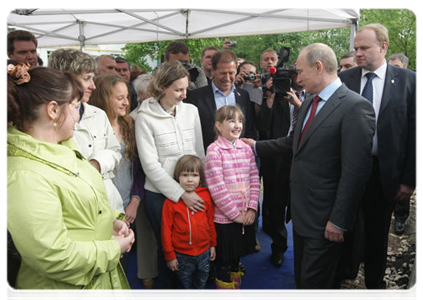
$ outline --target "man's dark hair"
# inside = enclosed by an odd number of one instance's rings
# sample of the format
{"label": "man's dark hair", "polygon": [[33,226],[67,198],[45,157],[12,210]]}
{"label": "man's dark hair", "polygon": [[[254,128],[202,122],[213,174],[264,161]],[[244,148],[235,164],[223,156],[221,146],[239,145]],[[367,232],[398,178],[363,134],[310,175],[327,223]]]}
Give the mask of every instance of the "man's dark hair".
{"label": "man's dark hair", "polygon": [[7,40],[7,52],[13,54],[14,52],[14,41],[31,41],[35,44],[36,48],[38,46],[38,42],[34,35],[31,32],[23,30],[16,30],[8,33]]}
{"label": "man's dark hair", "polygon": [[130,64],[125,58],[121,57],[115,57],[116,64],[117,63],[127,63],[128,67],[129,70],[130,68]]}
{"label": "man's dark hair", "polygon": [[347,53],[340,58],[343,59],[352,57],[354,60],[355,61],[356,61],[355,52],[356,51],[351,51]]}
{"label": "man's dark hair", "polygon": [[219,51],[218,50],[215,46],[208,46],[204,48],[201,53],[201,58],[202,60],[204,56],[206,51],[211,50]]}
{"label": "man's dark hair", "polygon": [[230,50],[222,49],[224,50],[220,50],[215,53],[212,58],[212,66],[213,70],[217,70],[217,65],[219,62],[226,63],[235,62],[235,65],[237,65],[237,57],[235,53]]}
{"label": "man's dark hair", "polygon": [[189,50],[186,44],[182,42],[178,41],[173,41],[175,42],[171,42],[167,47],[165,51],[165,56],[167,60],[169,60],[170,54],[176,54],[181,52],[184,54],[189,54]]}

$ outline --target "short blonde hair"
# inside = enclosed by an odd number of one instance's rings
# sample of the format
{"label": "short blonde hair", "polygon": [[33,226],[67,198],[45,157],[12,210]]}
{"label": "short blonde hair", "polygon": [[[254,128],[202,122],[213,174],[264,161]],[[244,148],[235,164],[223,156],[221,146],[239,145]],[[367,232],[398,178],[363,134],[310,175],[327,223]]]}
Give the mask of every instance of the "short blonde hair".
{"label": "short blonde hair", "polygon": [[389,33],[387,28],[381,24],[379,23],[370,23],[372,24],[368,24],[359,29],[358,32],[359,33],[364,30],[372,30],[375,32],[377,41],[382,45],[385,41],[388,49],[389,43]]}
{"label": "short blonde hair", "polygon": [[59,70],[63,72],[68,72],[79,75],[85,73],[95,72],[97,68],[97,64],[95,60],[88,54],[74,49],[59,49],[52,52],[49,61],[48,66],[55,69]]}
{"label": "short blonde hair", "polygon": [[153,73],[149,86],[151,95],[157,100],[161,100],[164,95],[164,89],[168,88],[175,81],[185,77],[189,78],[189,74],[185,67],[178,61],[170,61],[159,66]]}

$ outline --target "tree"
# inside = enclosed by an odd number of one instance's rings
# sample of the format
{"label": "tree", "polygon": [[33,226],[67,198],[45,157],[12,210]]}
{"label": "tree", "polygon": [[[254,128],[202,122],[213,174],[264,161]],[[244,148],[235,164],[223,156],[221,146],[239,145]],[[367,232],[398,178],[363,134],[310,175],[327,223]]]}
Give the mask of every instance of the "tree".
{"label": "tree", "polygon": [[[339,61],[342,56],[349,51],[350,35],[350,29],[331,29],[327,30],[281,34],[228,37],[229,39],[237,41],[237,48],[230,48],[241,58],[252,61],[259,65],[261,53],[267,49],[279,50],[283,46],[291,47],[291,53],[289,63],[292,63],[298,56],[300,50],[304,47],[312,43],[319,42],[329,45],[334,51]],[[379,22],[389,29],[390,43],[388,50],[388,55],[396,53],[402,53],[410,59],[410,63],[409,68],[415,70],[416,54],[416,17],[412,11],[404,9],[368,9],[360,11],[360,26],[371,23]],[[160,62],[164,54],[164,50],[171,41],[160,41],[156,42],[135,44],[127,44],[124,49],[128,51],[125,58],[130,62],[138,65],[147,71],[151,71],[151,67],[146,64],[146,56],[150,56],[151,58]],[[225,38],[209,38],[205,39],[184,39],[183,42],[185,42],[190,50],[190,58],[196,65],[200,65],[201,52],[204,47],[213,45],[219,49],[222,47]]]}
{"label": "tree", "polygon": [[372,23],[380,23],[388,29],[390,42],[388,49],[387,58],[391,55],[397,53],[402,53],[408,57],[410,61],[408,68],[414,70],[416,69],[416,16],[412,11],[405,9],[373,9],[371,10],[361,10],[360,25],[361,26]]}

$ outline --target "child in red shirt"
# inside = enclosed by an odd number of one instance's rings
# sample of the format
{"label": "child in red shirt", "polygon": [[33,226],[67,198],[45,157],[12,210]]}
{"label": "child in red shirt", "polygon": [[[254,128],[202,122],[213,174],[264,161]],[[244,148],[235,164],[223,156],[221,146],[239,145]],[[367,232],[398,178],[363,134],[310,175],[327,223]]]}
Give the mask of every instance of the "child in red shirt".
{"label": "child in red shirt", "polygon": [[215,260],[216,233],[213,219],[214,213],[214,206],[207,188],[199,186],[205,179],[202,162],[197,156],[191,155],[185,155],[179,159],[176,165],[174,173],[174,177],[187,192],[195,191],[204,201],[205,210],[197,212],[189,210],[183,201],[175,202],[167,198],[163,207],[161,232],[162,246],[166,261],[169,269],[175,272],[180,285],[184,288],[189,289],[204,289],[209,275],[210,261]]}

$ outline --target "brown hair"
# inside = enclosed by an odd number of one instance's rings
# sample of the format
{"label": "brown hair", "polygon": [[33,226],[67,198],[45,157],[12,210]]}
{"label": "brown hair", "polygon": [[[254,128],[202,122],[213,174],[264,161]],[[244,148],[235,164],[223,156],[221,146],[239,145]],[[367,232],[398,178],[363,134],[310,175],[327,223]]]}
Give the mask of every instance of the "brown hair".
{"label": "brown hair", "polygon": [[16,30],[8,33],[7,38],[7,52],[11,54],[13,54],[15,49],[14,42],[15,41],[32,41],[35,45],[36,48],[38,46],[38,42],[34,35],[31,32],[23,30]]}
{"label": "brown hair", "polygon": [[200,184],[204,183],[205,178],[205,174],[203,165],[201,160],[198,156],[192,155],[183,155],[178,161],[175,167],[174,174],[174,179],[179,182],[179,178],[182,173],[185,172],[198,172],[200,175]]}
{"label": "brown hair", "polygon": [[[119,75],[113,74],[103,74],[95,77],[95,81],[96,89],[92,91],[92,94],[90,98],[90,104],[91,104],[105,111],[109,119],[110,120],[115,117],[114,112],[111,107],[110,101],[112,96],[112,91],[117,83],[122,83],[127,86],[125,79]],[[132,119],[128,114],[130,106],[129,104],[127,108],[127,113],[124,117],[120,116],[119,115],[118,120],[122,133],[123,139],[126,145],[125,150],[125,157],[127,160],[132,162],[136,157],[136,143],[135,138],[134,127]]]}
{"label": "brown hair", "polygon": [[153,76],[150,82],[149,89],[150,87],[150,92],[153,97],[158,100],[162,99],[164,95],[164,89],[168,88],[175,81],[185,77],[189,78],[189,74],[185,67],[178,61],[171,61],[161,65],[153,72]]}
{"label": "brown hair", "polygon": [[201,59],[203,59],[205,55],[205,52],[211,50],[218,51],[218,49],[214,46],[208,46],[204,48],[201,53]]}
{"label": "brown hair", "polygon": [[[80,100],[83,96],[83,88],[80,82],[72,75],[68,73],[63,73],[55,69],[43,67],[34,67],[28,71],[30,78],[29,82],[17,85],[12,77],[8,75],[8,84],[7,88],[8,92],[7,102],[8,122],[14,125],[20,130],[25,132],[31,124],[39,118],[39,107],[52,101],[56,101],[60,107],[61,106],[74,100],[75,98]],[[66,118],[66,110],[62,110],[61,117],[62,120]]]}
{"label": "brown hair", "polygon": [[236,54],[233,51],[225,49],[224,50],[220,50],[215,53],[212,58],[212,66],[213,70],[217,70],[217,65],[219,62],[223,63],[227,63],[234,62],[236,67],[237,65],[237,58]]}
{"label": "brown hair", "polygon": [[[236,105],[225,105],[218,109],[215,115],[215,122],[223,123],[226,120],[233,119],[237,114],[243,123],[244,121],[244,115],[240,107]],[[220,133],[215,126],[214,130],[217,138],[220,134]]]}

